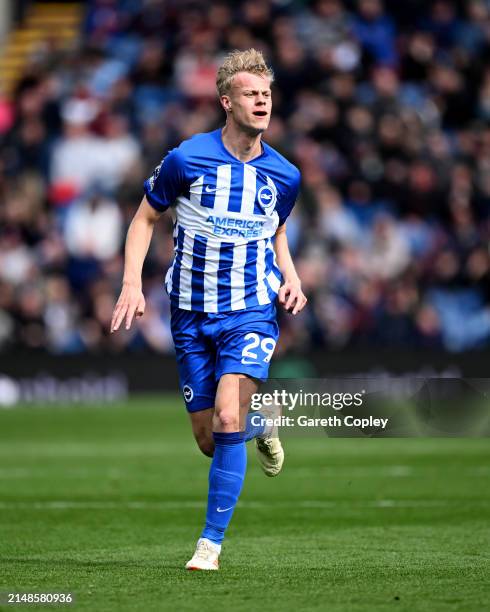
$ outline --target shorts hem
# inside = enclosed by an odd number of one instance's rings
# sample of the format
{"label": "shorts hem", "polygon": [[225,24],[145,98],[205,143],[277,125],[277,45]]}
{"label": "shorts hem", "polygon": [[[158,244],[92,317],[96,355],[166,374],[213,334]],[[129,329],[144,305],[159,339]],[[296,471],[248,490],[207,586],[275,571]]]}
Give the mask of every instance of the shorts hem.
{"label": "shorts hem", "polygon": [[187,403],[186,405],[185,403],[187,412],[191,413],[198,412],[212,408],[214,408],[214,400],[211,402],[206,402],[205,404],[200,402],[195,406],[190,407]]}
{"label": "shorts hem", "polygon": [[240,366],[230,366],[223,369],[216,373],[216,378],[217,382],[224,374],[242,374],[258,380],[263,383],[268,380],[268,373],[265,377],[256,375],[244,366],[241,369]]}

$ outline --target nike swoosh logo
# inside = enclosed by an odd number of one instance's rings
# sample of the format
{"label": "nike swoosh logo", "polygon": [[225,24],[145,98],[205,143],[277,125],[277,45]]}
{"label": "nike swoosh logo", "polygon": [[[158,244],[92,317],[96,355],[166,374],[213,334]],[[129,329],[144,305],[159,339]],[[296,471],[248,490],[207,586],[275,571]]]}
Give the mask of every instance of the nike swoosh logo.
{"label": "nike swoosh logo", "polygon": [[217,188],[214,188],[210,187],[212,186],[206,185],[205,190],[206,193],[213,193],[226,188],[223,187]]}
{"label": "nike swoosh logo", "polygon": [[219,507],[217,507],[217,512],[221,513],[224,512],[231,510],[234,507],[232,506],[228,508],[222,509]]}

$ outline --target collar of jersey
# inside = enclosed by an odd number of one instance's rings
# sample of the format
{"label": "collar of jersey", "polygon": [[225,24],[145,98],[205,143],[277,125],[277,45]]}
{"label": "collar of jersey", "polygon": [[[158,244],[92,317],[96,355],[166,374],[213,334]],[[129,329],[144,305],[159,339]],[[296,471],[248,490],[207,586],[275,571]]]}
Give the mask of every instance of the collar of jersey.
{"label": "collar of jersey", "polygon": [[222,128],[219,128],[213,132],[213,133],[217,140],[223,152],[229,157],[236,162],[244,164],[252,164],[259,160],[261,160],[267,156],[267,152],[265,143],[263,143],[261,139],[262,153],[254,158],[245,162],[239,159],[232,154],[225,146],[222,139]]}

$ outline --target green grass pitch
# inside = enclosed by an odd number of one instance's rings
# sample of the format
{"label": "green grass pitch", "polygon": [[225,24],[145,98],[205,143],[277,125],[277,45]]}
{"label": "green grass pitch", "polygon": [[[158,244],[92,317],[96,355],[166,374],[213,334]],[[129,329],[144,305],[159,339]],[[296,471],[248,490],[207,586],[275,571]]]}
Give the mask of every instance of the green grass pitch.
{"label": "green grass pitch", "polygon": [[187,572],[182,568],[191,554],[203,523],[209,461],[197,451],[182,402],[175,396],[136,398],[122,405],[63,408],[31,407],[0,411],[0,592],[74,592],[76,610],[324,610],[333,611],[476,611],[488,609],[490,565],[490,452],[488,439],[364,439],[288,438],[284,472],[276,479],[267,479],[260,471],[249,444],[249,468],[243,492],[223,548],[220,573]]}

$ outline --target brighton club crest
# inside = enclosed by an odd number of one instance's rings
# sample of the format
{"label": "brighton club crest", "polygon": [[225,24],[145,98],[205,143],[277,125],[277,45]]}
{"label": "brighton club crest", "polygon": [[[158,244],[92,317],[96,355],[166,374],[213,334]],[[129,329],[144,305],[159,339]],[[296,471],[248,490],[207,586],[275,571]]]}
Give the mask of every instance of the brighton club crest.
{"label": "brighton club crest", "polygon": [[274,209],[277,199],[277,189],[274,183],[270,177],[266,175],[267,184],[262,186],[258,191],[257,197],[260,205],[264,210]]}

